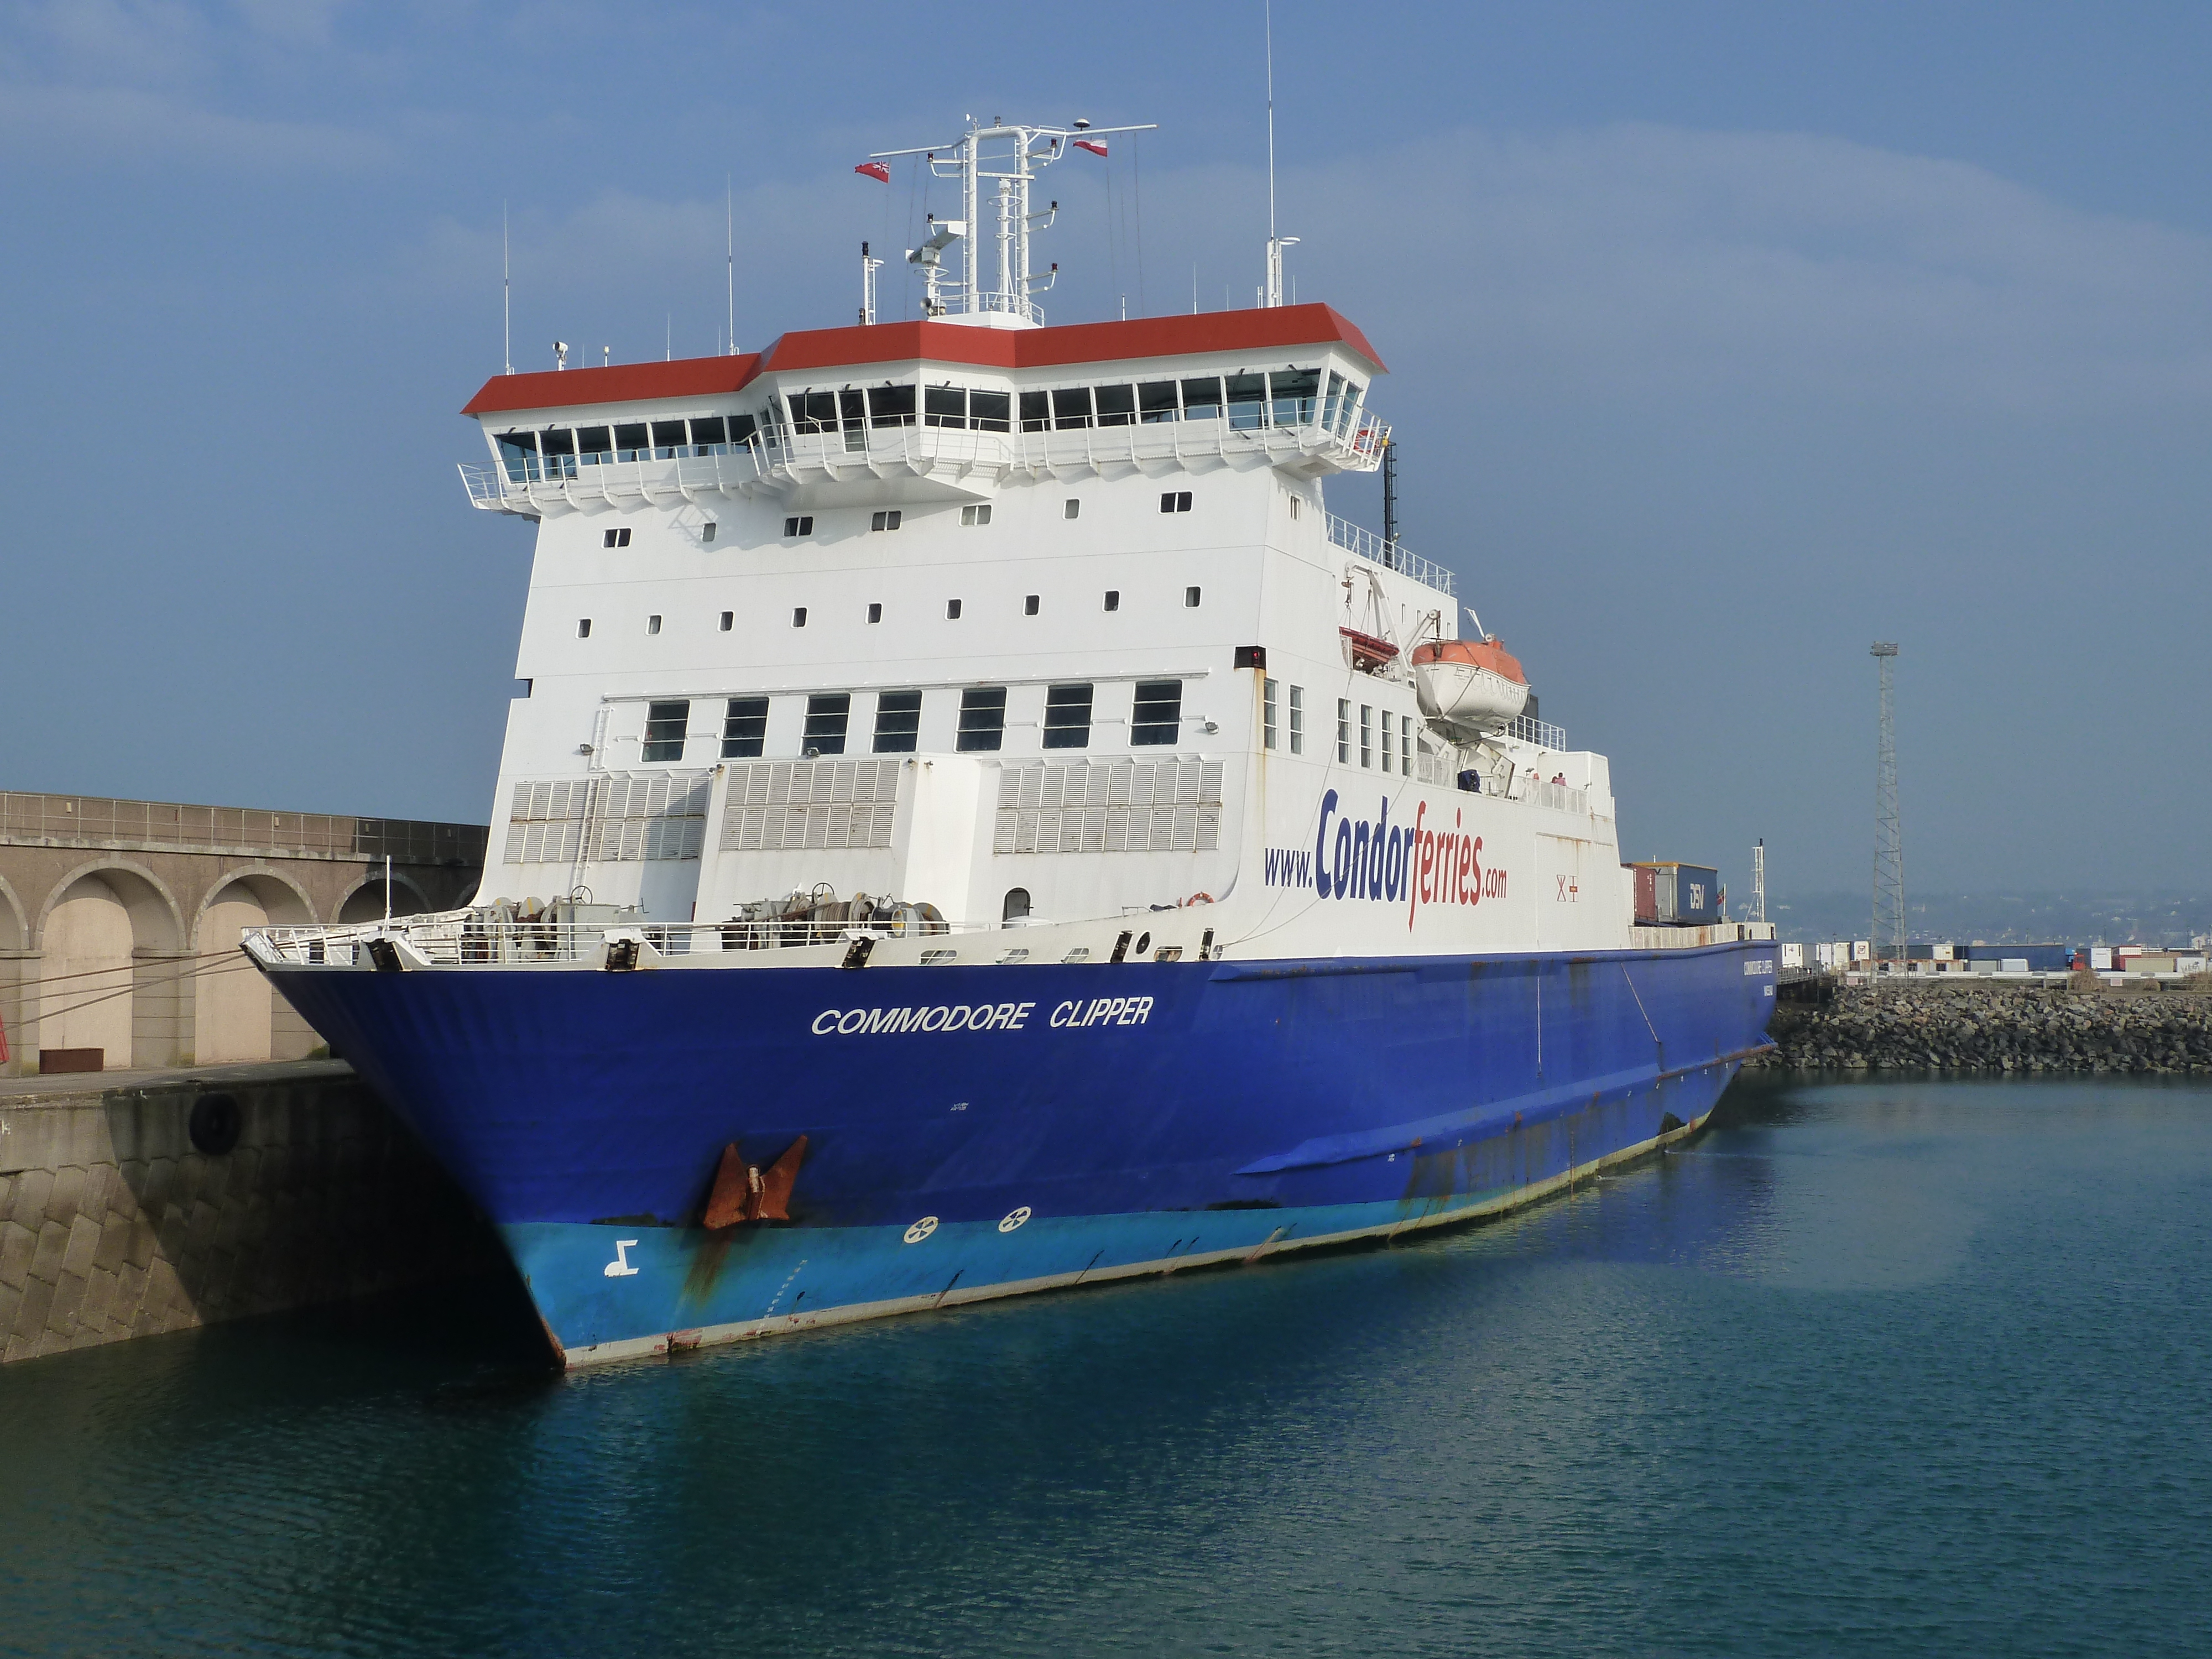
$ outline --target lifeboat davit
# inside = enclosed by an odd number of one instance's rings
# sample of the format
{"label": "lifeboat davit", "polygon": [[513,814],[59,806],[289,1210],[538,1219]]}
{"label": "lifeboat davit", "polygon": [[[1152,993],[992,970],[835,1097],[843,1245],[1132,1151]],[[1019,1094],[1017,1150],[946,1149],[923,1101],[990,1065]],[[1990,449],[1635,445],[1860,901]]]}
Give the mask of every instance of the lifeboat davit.
{"label": "lifeboat davit", "polygon": [[1436,640],[1416,646],[1410,655],[1418,701],[1425,714],[1443,724],[1477,734],[1495,733],[1522,713],[1530,690],[1520,662],[1494,640]]}

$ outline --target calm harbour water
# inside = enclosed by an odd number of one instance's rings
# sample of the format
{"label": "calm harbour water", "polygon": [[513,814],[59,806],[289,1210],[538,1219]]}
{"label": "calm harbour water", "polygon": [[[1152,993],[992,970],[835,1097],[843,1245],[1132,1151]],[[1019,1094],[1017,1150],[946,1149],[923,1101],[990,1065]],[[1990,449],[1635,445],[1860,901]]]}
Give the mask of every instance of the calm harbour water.
{"label": "calm harbour water", "polygon": [[529,1314],[496,1286],[126,1345],[0,1370],[0,1653],[716,1656],[743,1652],[986,1655],[2199,1654],[2212,1650],[2212,1455],[2206,1283],[2212,1272],[2212,1089],[2097,1081],[1739,1084],[1715,1129],[1691,1146],[1516,1219],[1413,1243],[987,1306],[548,1381],[536,1374]]}

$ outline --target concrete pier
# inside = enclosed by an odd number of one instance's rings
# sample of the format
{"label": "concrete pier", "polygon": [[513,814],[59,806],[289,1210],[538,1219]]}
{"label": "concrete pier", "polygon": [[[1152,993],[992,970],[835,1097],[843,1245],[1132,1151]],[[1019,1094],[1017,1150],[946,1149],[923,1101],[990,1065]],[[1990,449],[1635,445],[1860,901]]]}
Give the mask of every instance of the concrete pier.
{"label": "concrete pier", "polygon": [[343,1062],[322,1060],[152,1072],[0,1079],[0,1363],[378,1291],[435,1278],[500,1269],[503,1260],[495,1237],[458,1189]]}

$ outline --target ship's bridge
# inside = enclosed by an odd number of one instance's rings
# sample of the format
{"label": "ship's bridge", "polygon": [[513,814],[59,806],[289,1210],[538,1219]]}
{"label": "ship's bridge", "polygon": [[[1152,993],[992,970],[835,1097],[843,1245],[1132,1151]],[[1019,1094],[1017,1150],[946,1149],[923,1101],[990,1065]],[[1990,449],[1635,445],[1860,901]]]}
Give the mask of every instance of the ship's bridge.
{"label": "ship's bridge", "polygon": [[1389,430],[1364,404],[1380,362],[1361,332],[1324,304],[1003,332],[924,321],[787,334],[763,354],[494,378],[469,404],[493,449],[493,465],[461,469],[477,507],[535,518],[564,511],[772,495],[795,507],[989,499],[1006,484],[1081,477],[1161,477],[1270,466],[1304,478],[1376,466]]}

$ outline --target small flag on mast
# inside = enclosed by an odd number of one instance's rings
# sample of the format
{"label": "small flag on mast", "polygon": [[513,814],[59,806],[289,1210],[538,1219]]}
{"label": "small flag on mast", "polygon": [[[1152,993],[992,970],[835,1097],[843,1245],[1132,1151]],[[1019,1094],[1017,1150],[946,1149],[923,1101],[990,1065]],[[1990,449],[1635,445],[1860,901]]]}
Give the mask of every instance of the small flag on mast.
{"label": "small flag on mast", "polygon": [[1092,139],[1079,137],[1073,139],[1073,146],[1091,152],[1103,158],[1108,156],[1108,143],[1104,138]]}
{"label": "small flag on mast", "polygon": [[854,169],[856,173],[864,174],[887,184],[890,181],[890,173],[887,164],[872,161],[861,163]]}

